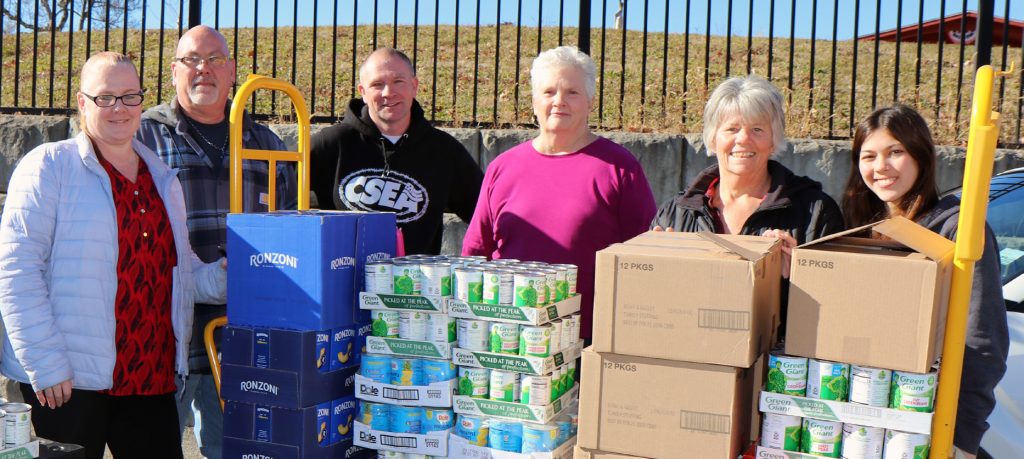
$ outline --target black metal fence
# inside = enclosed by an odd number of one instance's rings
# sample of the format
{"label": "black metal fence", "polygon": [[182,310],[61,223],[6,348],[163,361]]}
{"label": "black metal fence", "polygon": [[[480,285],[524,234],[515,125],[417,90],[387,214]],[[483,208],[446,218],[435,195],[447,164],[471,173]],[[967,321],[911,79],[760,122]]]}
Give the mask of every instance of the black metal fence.
{"label": "black metal fence", "polygon": [[[0,18],[0,113],[67,113],[73,109],[77,74],[88,55],[107,48],[134,56],[148,91],[147,106],[174,97],[168,70],[179,37],[192,18],[218,28],[226,37],[234,55],[240,81],[252,72],[289,80],[303,92],[316,122],[330,122],[341,116],[347,99],[357,96],[357,64],[379,45],[404,49],[414,61],[420,81],[419,100],[430,119],[440,124],[488,127],[525,126],[533,123],[529,83],[530,61],[542,50],[566,43],[588,48],[598,67],[599,77],[591,123],[600,129],[646,131],[699,132],[703,107],[710,92],[727,76],[754,73],[770,79],[786,96],[789,137],[848,138],[857,121],[876,107],[899,101],[917,107],[929,120],[939,143],[965,144],[977,46],[969,42],[977,23],[966,2],[948,7],[946,1],[695,0],[360,0],[208,0],[187,4],[184,0],[102,0],[81,11],[82,0],[70,1],[72,21],[48,29],[57,0],[3,0],[8,13]],[[997,19],[993,31],[998,38],[992,50],[992,65],[1004,69],[1016,62],[1014,76],[997,82],[996,107],[1003,115],[1001,144],[1013,147],[1021,144],[1024,56],[1021,52],[1021,24]],[[288,117],[290,109],[276,94],[255,94],[250,109],[261,117]],[[994,2],[995,16],[1010,17],[1011,1]],[[888,33],[900,23],[907,29]]]}

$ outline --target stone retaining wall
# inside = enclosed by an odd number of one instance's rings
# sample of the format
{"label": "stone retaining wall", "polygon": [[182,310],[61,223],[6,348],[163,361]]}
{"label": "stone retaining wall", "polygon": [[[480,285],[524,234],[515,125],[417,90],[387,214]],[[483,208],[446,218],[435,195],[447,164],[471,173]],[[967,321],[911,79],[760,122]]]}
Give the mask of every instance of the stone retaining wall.
{"label": "stone retaining wall", "polygon": [[[643,167],[659,204],[670,198],[713,161],[708,155],[699,134],[650,134],[619,132],[606,132],[601,134],[624,146],[634,153]],[[4,201],[10,176],[20,157],[39,144],[68,138],[77,129],[75,120],[63,117],[21,116],[0,115],[0,207]],[[793,139],[786,151],[779,153],[776,159],[798,174],[806,175],[822,183],[825,191],[838,200],[850,170],[849,155],[851,142],[808,139]],[[461,142],[483,169],[500,153],[535,136],[535,130],[445,129]],[[965,148],[942,146],[938,148],[938,183],[941,191],[958,186],[963,179]],[[1000,149],[996,153],[994,170],[998,172],[1024,166],[1024,151]],[[444,251],[449,254],[457,251],[465,229],[454,216],[447,216]],[[296,125],[271,125],[291,149],[297,145]],[[316,124],[312,130],[316,132],[325,126]]]}

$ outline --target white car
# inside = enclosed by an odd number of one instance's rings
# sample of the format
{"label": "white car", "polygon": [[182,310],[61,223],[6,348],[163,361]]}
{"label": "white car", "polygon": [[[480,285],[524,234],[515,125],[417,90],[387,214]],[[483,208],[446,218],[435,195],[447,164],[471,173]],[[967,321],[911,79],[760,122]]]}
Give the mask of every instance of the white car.
{"label": "white car", "polygon": [[1007,372],[995,390],[997,405],[988,420],[991,426],[983,438],[979,458],[1012,459],[1024,458],[1024,309],[1021,304],[1024,300],[1024,229],[1024,167],[1005,172],[993,177],[990,188],[987,221],[995,233],[999,249],[1002,272],[1003,295],[1006,303],[1010,342],[1007,364]]}

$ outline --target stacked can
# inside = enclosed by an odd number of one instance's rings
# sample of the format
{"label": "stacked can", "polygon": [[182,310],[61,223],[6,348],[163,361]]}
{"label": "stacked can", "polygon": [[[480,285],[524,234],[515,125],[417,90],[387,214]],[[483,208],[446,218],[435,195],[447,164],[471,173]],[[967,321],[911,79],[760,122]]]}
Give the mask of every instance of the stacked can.
{"label": "stacked can", "polygon": [[[580,314],[573,314],[543,325],[534,326],[469,319],[457,319],[457,344],[459,348],[472,351],[545,358],[576,347],[579,342]],[[557,367],[548,375],[528,375],[515,372],[468,367],[459,367],[458,394],[472,397],[522,403],[534,405],[546,405],[565,394],[576,383],[577,361],[572,359]]]}
{"label": "stacked can", "polygon": [[[450,268],[452,297],[464,302],[497,305],[513,305],[523,307],[535,307],[546,306],[575,296],[578,267],[571,264],[550,264],[539,262],[523,262],[518,260],[500,259],[489,261],[474,257],[435,257],[426,261],[433,263],[447,263]],[[398,259],[400,263],[423,262],[423,260],[410,260],[406,257]],[[406,268],[397,268],[399,274],[404,276]],[[409,285],[410,281],[403,281],[403,285]]]}
{"label": "stacked can", "polygon": [[509,452],[527,454],[549,452],[553,451],[576,435],[578,423],[578,405],[574,404],[565,409],[562,413],[549,423],[542,424],[462,414],[457,415],[454,433],[474,445]]}
{"label": "stacked can", "polygon": [[[574,265],[554,265],[545,263],[503,259],[484,261],[459,259],[453,263],[454,298],[463,302],[530,308],[546,307],[575,296],[578,268]],[[457,318],[457,348],[469,351],[528,357],[546,358],[578,347],[580,342],[581,316],[575,312],[540,325]],[[457,395],[468,397],[546,407],[574,387],[578,361],[566,359],[565,363],[542,375],[475,367],[458,367]],[[531,453],[552,450],[576,433],[570,428],[576,415],[567,410],[564,415],[545,425],[540,425],[459,413],[454,432],[474,444],[503,451]]]}
{"label": "stacked can", "polygon": [[[913,411],[929,412],[933,411],[937,378],[937,373],[918,374],[783,355],[779,351],[769,354],[769,368],[765,390],[769,392],[885,408]],[[857,459],[876,459],[884,457],[927,457],[930,439],[928,435],[897,431],[876,427],[769,413],[764,413],[762,424],[761,446],[788,451],[797,451],[818,456]]]}
{"label": "stacked can", "polygon": [[[453,274],[457,266],[478,261],[474,258],[412,255],[367,264],[365,283],[367,293],[402,295],[414,295],[445,298],[453,296],[455,285]],[[382,403],[360,400],[359,421],[372,429],[399,434],[428,434],[448,431],[454,428],[455,414],[450,406],[442,407],[413,406],[400,403]],[[377,383],[408,387],[424,386],[456,380],[458,372],[451,360],[440,360],[398,355],[363,354],[360,374]],[[458,335],[458,322],[444,313],[410,310],[375,309],[371,311],[373,336],[443,344],[456,344]],[[429,457],[419,454],[380,450],[379,458],[410,458]]]}

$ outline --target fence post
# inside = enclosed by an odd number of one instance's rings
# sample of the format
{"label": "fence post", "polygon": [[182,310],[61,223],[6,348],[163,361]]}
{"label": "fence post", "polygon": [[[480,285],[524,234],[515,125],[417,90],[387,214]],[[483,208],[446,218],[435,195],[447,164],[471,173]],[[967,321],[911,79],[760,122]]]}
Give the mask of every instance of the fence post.
{"label": "fence post", "polygon": [[[991,63],[991,55],[993,27],[993,16],[994,0],[979,0],[979,16],[976,31],[977,36],[976,41],[977,58],[976,69]],[[1003,37],[1004,42],[1008,37]],[[1004,18],[1004,20],[1009,20],[1009,18]]]}
{"label": "fence post", "polygon": [[589,55],[590,53],[590,34],[591,30],[590,26],[591,18],[591,0],[580,0],[579,9],[578,49],[583,52]]}
{"label": "fence post", "polygon": [[197,26],[201,24],[201,14],[202,0],[189,0],[188,24],[188,28],[190,29]]}

